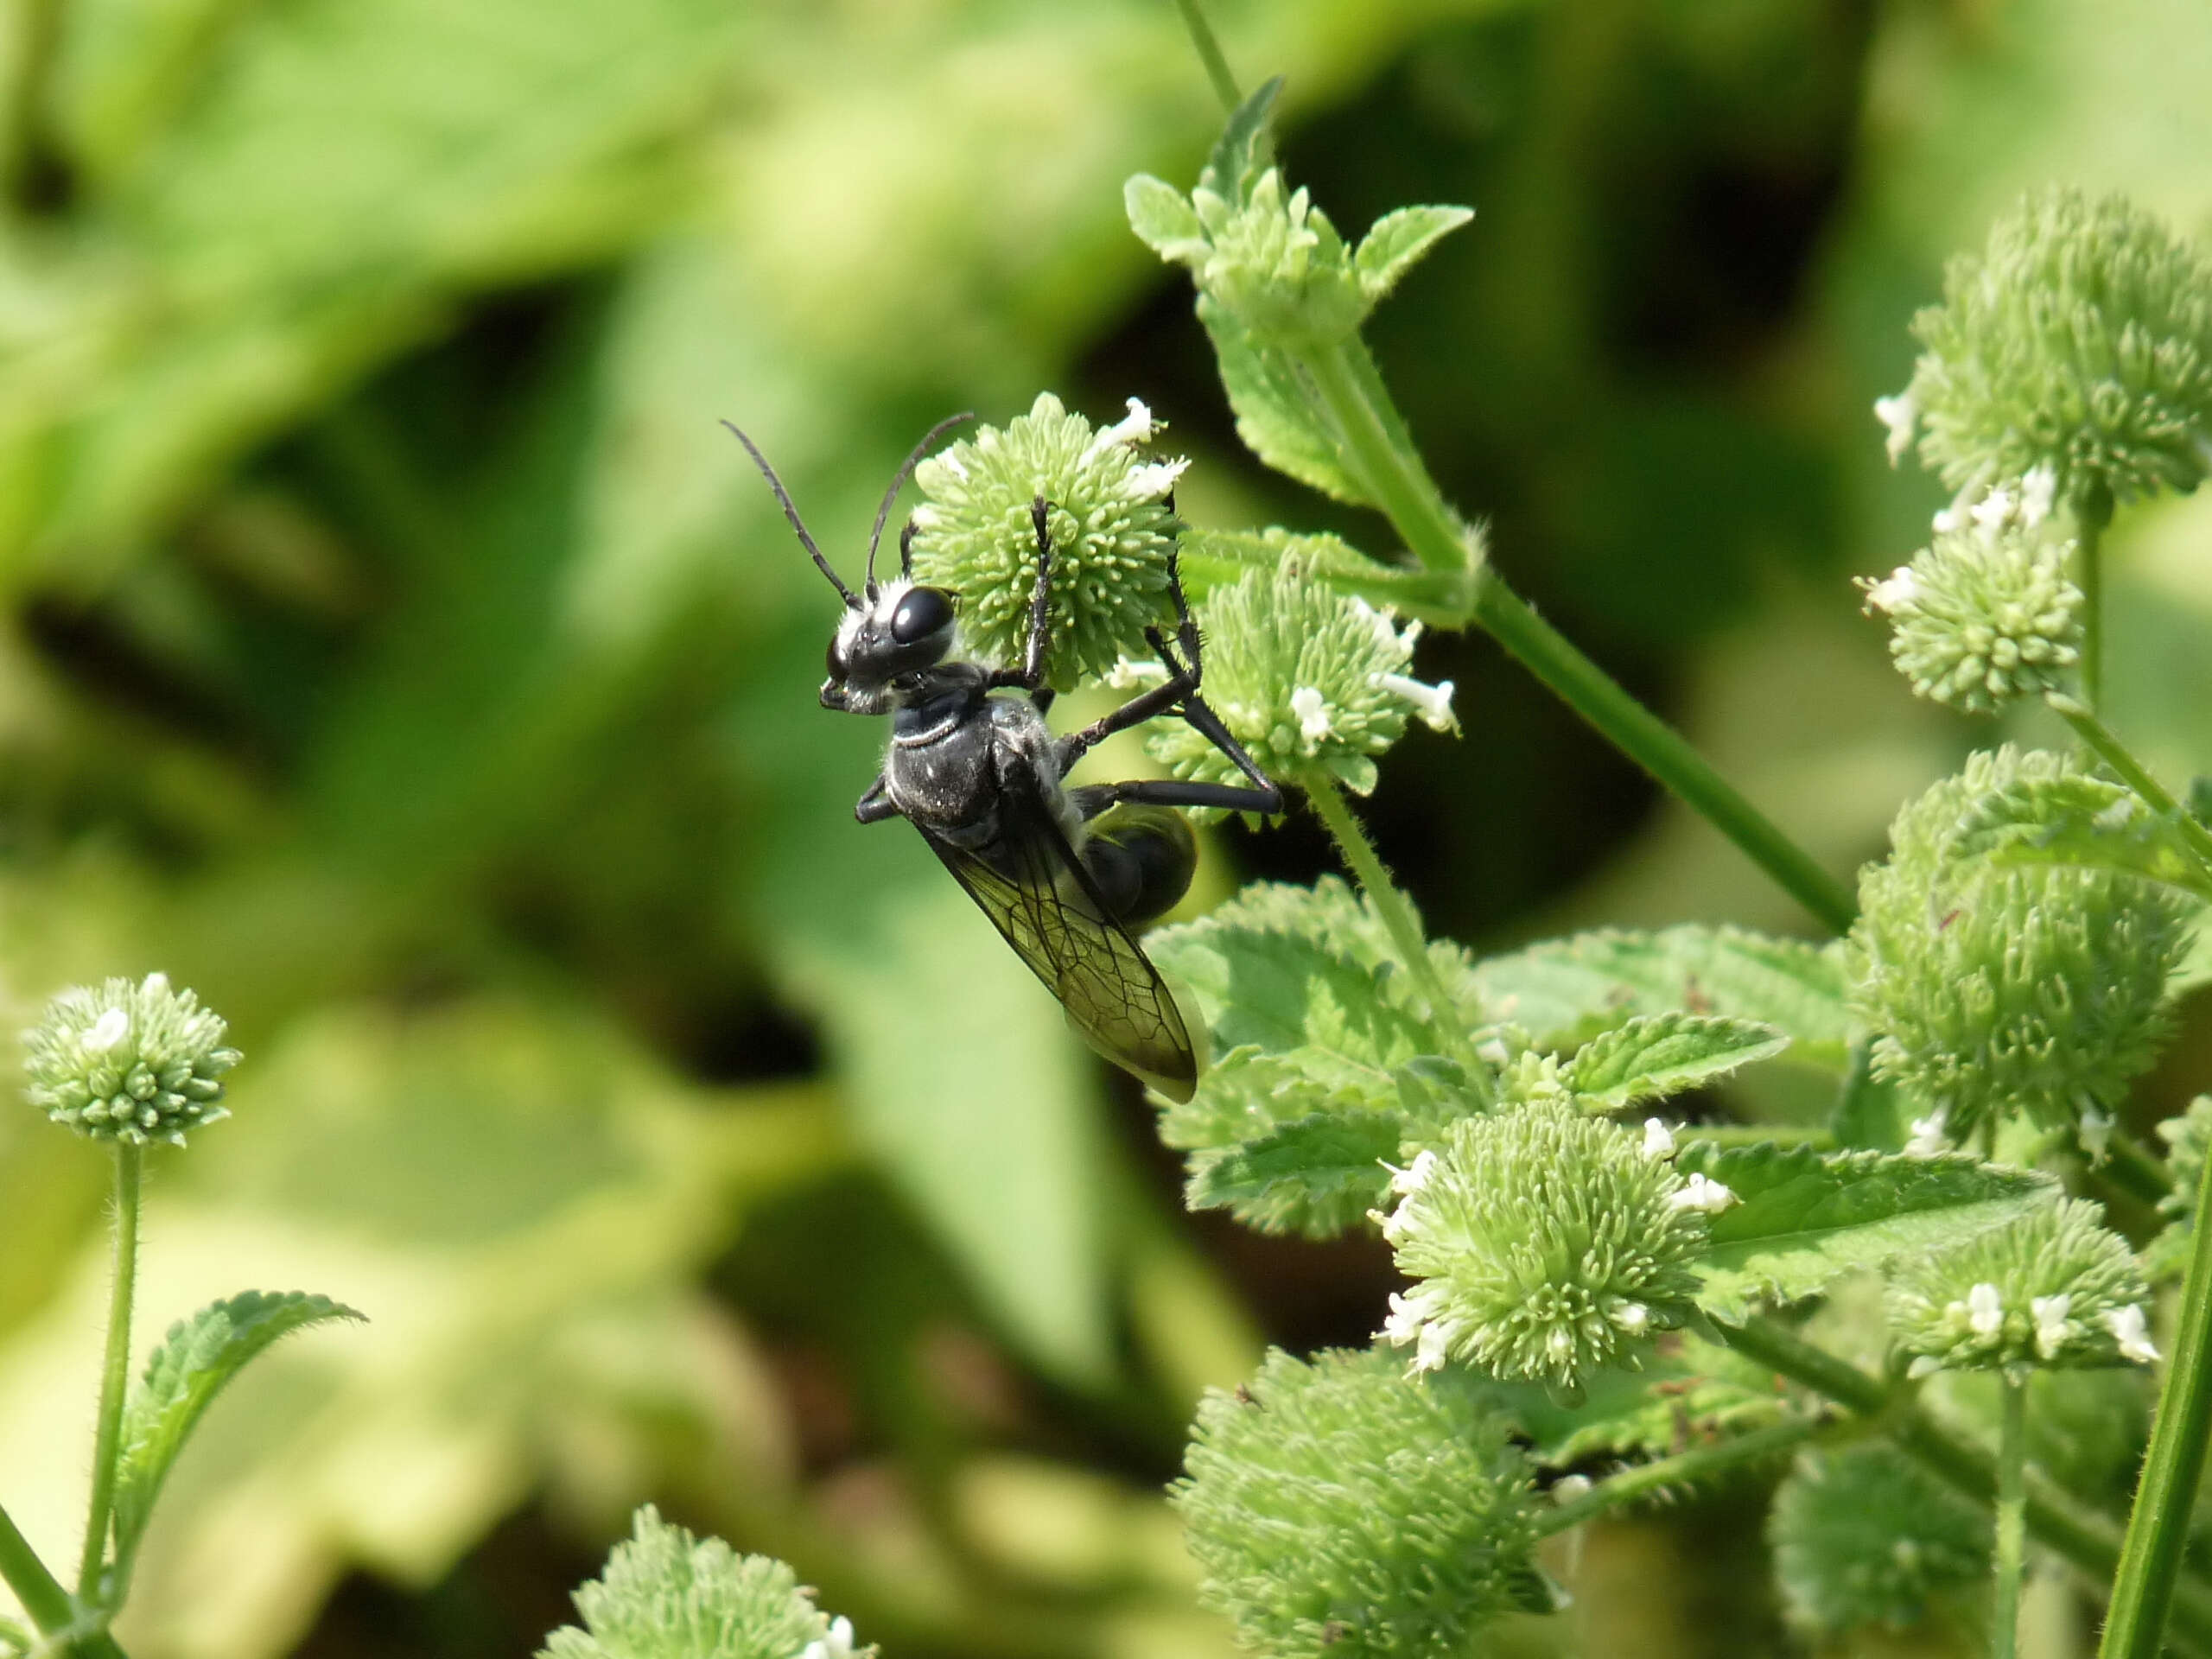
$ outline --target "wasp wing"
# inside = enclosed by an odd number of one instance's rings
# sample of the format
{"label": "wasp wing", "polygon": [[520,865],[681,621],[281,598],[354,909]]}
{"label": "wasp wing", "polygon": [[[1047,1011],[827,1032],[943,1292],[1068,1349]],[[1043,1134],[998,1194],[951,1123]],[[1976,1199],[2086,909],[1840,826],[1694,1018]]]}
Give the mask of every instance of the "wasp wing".
{"label": "wasp wing", "polygon": [[1001,796],[1000,833],[984,856],[923,829],[924,839],[1018,954],[1061,1003],[1071,1024],[1098,1052],[1179,1103],[1192,1097],[1198,1070],[1187,1026],[1169,988],[1125,927],[1115,919],[1049,808],[1033,787],[1007,789]]}

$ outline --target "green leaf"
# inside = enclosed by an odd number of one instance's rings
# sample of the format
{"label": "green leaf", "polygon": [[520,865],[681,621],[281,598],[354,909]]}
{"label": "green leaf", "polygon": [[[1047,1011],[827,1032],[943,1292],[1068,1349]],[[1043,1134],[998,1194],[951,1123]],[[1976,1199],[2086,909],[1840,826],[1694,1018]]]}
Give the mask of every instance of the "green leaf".
{"label": "green leaf", "polygon": [[1957,857],[1985,856],[2002,863],[2081,865],[2126,873],[2212,899],[2212,878],[2198,860],[2177,817],[2156,811],[2125,785],[2096,776],[2077,775],[2025,780],[1983,796],[1967,811],[1950,848]]}
{"label": "green leaf", "polygon": [[1646,1100],[1662,1098],[1703,1084],[1742,1066],[1778,1054],[1789,1046],[1791,1039],[1771,1026],[1724,1017],[1672,1013],[1637,1017],[1594,1038],[1578,1052],[1568,1069],[1569,1085],[1602,1110],[1619,1109]]}
{"label": "green leaf", "polygon": [[1386,1198],[1390,1173],[1383,1164],[1398,1154],[1403,1126],[1394,1113],[1363,1109],[1319,1113],[1291,1122],[1253,1141],[1193,1158],[1185,1197],[1192,1210],[1228,1208],[1239,1222],[1265,1234],[1294,1232],[1318,1238],[1332,1237],[1355,1224]]}
{"label": "green leaf", "polygon": [[1233,203],[1243,205],[1262,174],[1273,163],[1272,111],[1284,83],[1282,75],[1270,78],[1249,96],[1229,118],[1200,174],[1199,186]]}
{"label": "green leaf", "polygon": [[210,1305],[173,1325],[126,1402],[122,1427],[113,1512],[118,1559],[124,1579],[164,1480],[193,1427],[215,1396],[249,1362],[284,1335],[332,1319],[363,1319],[365,1315],[323,1296],[307,1294],[247,1292]]}
{"label": "green leaf", "polygon": [[1413,206],[1392,211],[1376,220],[1353,255],[1352,264],[1362,291],[1371,303],[1385,296],[1404,276],[1440,238],[1473,219],[1473,209],[1453,206]]}
{"label": "green leaf", "polygon": [[1704,1277],[1697,1304],[1713,1318],[1740,1322],[1762,1300],[1787,1302],[1818,1292],[1849,1271],[1878,1268],[1897,1254],[1941,1251],[2059,1196],[2058,1183],[2038,1172],[1985,1164],[1963,1153],[1922,1157],[1864,1152],[1818,1154],[1808,1148],[1760,1146],[1724,1148],[1693,1142],[1678,1154],[1678,1167],[1726,1185],[1740,1201],[1713,1217],[1707,1251],[1687,1265]]}
{"label": "green leaf", "polygon": [[1290,354],[1259,342],[1230,310],[1201,294],[1196,310],[1212,343],[1241,441],[1265,464],[1338,500],[1355,505],[1375,505],[1374,493],[1351,469],[1342,447]]}
{"label": "green leaf", "polygon": [[1851,1030],[1840,957],[1835,949],[1722,925],[1685,925],[1654,932],[1604,930],[1541,944],[1478,963],[1473,976],[1491,1016],[1522,1026],[1540,1050],[1564,1052],[1632,1017],[1678,1010],[1763,1022],[1792,1039],[1792,1059],[1840,1071]]}
{"label": "green leaf", "polygon": [[1171,185],[1152,175],[1140,174],[1128,179],[1124,187],[1124,206],[1133,232],[1168,262],[1188,264],[1205,257],[1210,246],[1199,218],[1185,197]]}

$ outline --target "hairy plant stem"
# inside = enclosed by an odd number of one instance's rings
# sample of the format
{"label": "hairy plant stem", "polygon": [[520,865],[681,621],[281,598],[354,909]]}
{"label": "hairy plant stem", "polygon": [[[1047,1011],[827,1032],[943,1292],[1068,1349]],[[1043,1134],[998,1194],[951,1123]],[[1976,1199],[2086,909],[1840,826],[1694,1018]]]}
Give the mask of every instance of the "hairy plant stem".
{"label": "hairy plant stem", "polygon": [[2203,882],[2212,885],[2212,830],[2194,817],[2083,702],[2054,693],[2046,696],[2047,702],[2148,806],[2175,823],[2196,861]]}
{"label": "hairy plant stem", "polygon": [[1505,650],[1608,741],[1725,835],[1824,925],[1838,933],[1847,930],[1857,912],[1854,896],[1719,774],[1688,741],[1646,709],[1525,604],[1480,562],[1469,531],[1446,503],[1414,448],[1362,345],[1355,339],[1300,356],[1352,466],[1423,570],[1466,582],[1466,618],[1484,628]]}
{"label": "hairy plant stem", "polygon": [[45,1566],[3,1509],[0,1507],[0,1574],[41,1634],[51,1634],[69,1626],[75,1611],[70,1597]]}
{"label": "hairy plant stem", "polygon": [[1471,1068],[1479,1066],[1457,1004],[1448,992],[1430,957],[1423,929],[1411,905],[1396,886],[1332,777],[1317,768],[1301,773],[1295,779],[1389,933],[1402,967],[1429,1006],[1434,1022],[1452,1046],[1452,1058]]}
{"label": "hairy plant stem", "polygon": [[112,1282],[93,1464],[92,1490],[77,1593],[82,1602],[102,1605],[105,1593],[101,1582],[111,1516],[124,1402],[128,1383],[131,1346],[131,1323],[142,1186],[143,1148],[119,1141],[115,1147]]}
{"label": "hairy plant stem", "polygon": [[2172,1359],[2160,1393],[2149,1446],[2128,1523],[2099,1650],[2100,1659],[2156,1659],[2170,1614],[2178,1627],[2188,1628],[2181,1564],[2212,1428],[2212,1160],[2208,1160],[2199,1187],[2192,1251],[2183,1285]]}
{"label": "hairy plant stem", "polygon": [[2001,1379],[2002,1414],[1998,1456],[1992,1649],[1993,1659],[2013,1659],[2017,1649],[2020,1595],[2024,1553],[2025,1503],[2024,1500],[2026,1378],[2006,1370]]}
{"label": "hairy plant stem", "polygon": [[2093,712],[2102,706],[2103,679],[2101,536],[2113,512],[2113,499],[2108,486],[2095,484],[2075,506],[2074,516],[2077,545],[2073,577],[2083,597],[2080,682],[2082,701]]}
{"label": "hairy plant stem", "polygon": [[1806,1415],[1734,1438],[1636,1466],[1596,1484],[1590,1491],[1535,1518],[1535,1535],[1540,1537],[1567,1530],[1637,1499],[1709,1478],[1728,1471],[1767,1461],[1814,1438],[1828,1427],[1817,1418]]}
{"label": "hairy plant stem", "polygon": [[[1999,1493],[1995,1459],[1987,1449],[1936,1422],[1910,1404],[1910,1390],[1893,1390],[1880,1379],[1799,1338],[1773,1319],[1756,1316],[1739,1325],[1718,1323],[1719,1332],[1731,1347],[1884,1428],[1897,1446],[1952,1487],[1983,1503],[1993,1503]],[[2117,1530],[2081,1501],[2030,1475],[2024,1481],[2024,1530],[2094,1581],[2109,1580],[2122,1555]],[[2175,1631],[2193,1652],[2212,1655],[2212,1592],[2177,1573],[2169,1576]],[[2177,1533],[2186,1523],[2185,1513],[2176,1522]]]}

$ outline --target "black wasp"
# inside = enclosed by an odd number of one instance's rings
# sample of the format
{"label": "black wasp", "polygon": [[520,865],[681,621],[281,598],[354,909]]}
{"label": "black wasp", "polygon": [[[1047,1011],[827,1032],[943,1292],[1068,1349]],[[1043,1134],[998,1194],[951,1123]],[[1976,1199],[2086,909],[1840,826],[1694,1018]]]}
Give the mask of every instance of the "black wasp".
{"label": "black wasp", "polygon": [[[861,593],[849,589],[816,544],[773,469],[744,432],[731,427],[766,479],[798,539],[847,607],[830,643],[820,700],[826,708],[893,718],[884,767],[855,807],[861,823],[906,817],[1019,955],[1060,1001],[1075,1027],[1100,1053],[1179,1102],[1192,1096],[1198,1071],[1192,1036],[1173,997],[1130,931],[1166,912],[1185,893],[1196,867],[1196,842],[1177,805],[1279,813],[1283,798],[1198,696],[1201,642],[1170,559],[1171,589],[1179,620],[1175,646],[1149,628],[1146,632],[1169,677],[1082,730],[1055,738],[1044,721],[1053,694],[1044,683],[1052,558],[1046,500],[1032,502],[1038,556],[1024,662],[1016,669],[955,658],[956,594],[912,580],[912,522],[900,533],[900,577],[879,585],[874,563],[896,496],[931,447],[963,414],[933,427],[898,471],[875,518]],[[1106,736],[1173,711],[1210,738],[1251,780],[1250,787],[1156,779],[1069,787],[1062,781],[1081,756]]]}

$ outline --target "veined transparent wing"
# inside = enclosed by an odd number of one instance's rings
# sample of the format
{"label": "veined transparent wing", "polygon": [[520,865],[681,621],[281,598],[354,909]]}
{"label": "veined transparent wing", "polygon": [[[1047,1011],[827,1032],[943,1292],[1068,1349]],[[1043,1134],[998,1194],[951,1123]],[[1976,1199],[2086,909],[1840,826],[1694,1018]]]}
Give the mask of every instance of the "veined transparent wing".
{"label": "veined transparent wing", "polygon": [[1009,793],[1001,798],[1001,834],[985,856],[922,830],[932,849],[1022,959],[1060,1001],[1071,1024],[1098,1052],[1178,1103],[1189,1100],[1196,1087],[1198,1065],[1187,1026],[1170,990],[1128,931],[1111,916],[1091,879],[1041,798]]}

